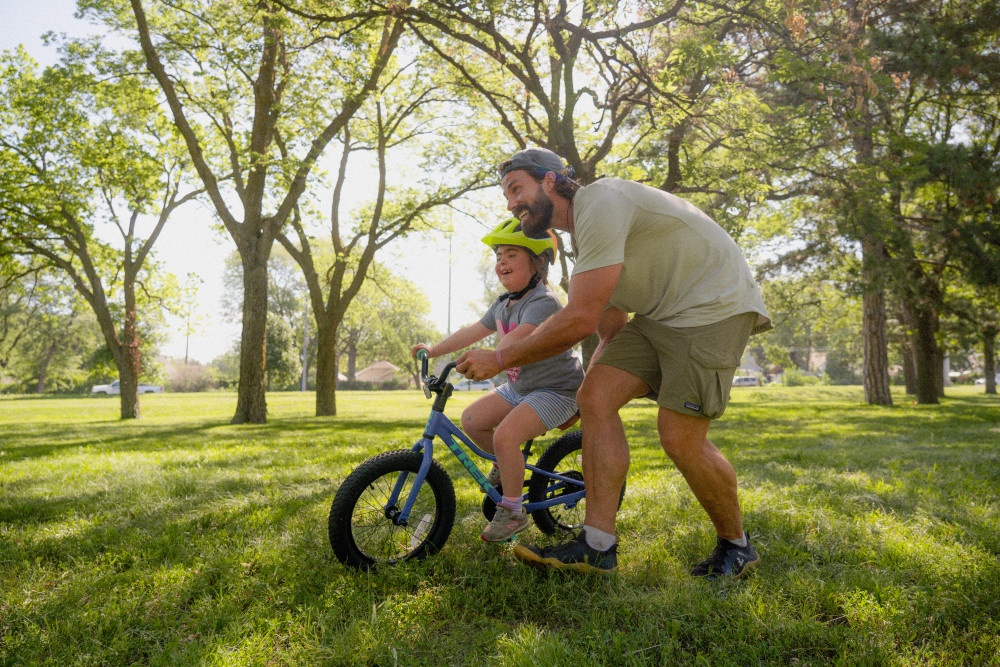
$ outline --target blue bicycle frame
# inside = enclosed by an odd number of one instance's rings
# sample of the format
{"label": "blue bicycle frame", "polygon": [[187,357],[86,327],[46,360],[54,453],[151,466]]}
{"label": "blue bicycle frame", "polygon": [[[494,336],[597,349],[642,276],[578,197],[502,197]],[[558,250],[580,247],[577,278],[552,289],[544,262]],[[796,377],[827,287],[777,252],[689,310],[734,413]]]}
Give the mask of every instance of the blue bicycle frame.
{"label": "blue bicycle frame", "polygon": [[[396,524],[404,526],[408,525],[408,519],[418,493],[425,479],[433,458],[434,438],[439,437],[489,497],[497,504],[502,500],[501,494],[487,479],[461,446],[455,442],[455,436],[479,457],[496,462],[496,457],[477,447],[442,411],[448,396],[444,394],[435,404],[425,427],[423,437],[412,447],[411,452],[423,451],[423,460],[403,508],[393,517]],[[585,488],[572,493],[536,502],[527,502],[524,507],[527,513],[557,505],[575,506],[585,495]],[[568,484],[582,488],[585,482],[540,469],[526,462],[526,471],[542,475],[550,479],[548,491],[556,491]],[[385,509],[395,507],[409,473],[400,474]],[[527,500],[525,493],[521,501]],[[444,373],[445,378],[450,370]]]}

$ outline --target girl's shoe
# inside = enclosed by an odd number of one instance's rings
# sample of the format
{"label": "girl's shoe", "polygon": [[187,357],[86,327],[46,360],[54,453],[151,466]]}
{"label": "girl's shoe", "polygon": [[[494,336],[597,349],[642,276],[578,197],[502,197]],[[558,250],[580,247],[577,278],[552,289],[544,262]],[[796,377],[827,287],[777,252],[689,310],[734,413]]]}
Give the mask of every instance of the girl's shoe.
{"label": "girl's shoe", "polygon": [[481,539],[490,542],[505,542],[513,538],[516,534],[527,526],[529,520],[527,512],[514,513],[510,508],[503,505],[498,505],[493,520],[481,534]]}

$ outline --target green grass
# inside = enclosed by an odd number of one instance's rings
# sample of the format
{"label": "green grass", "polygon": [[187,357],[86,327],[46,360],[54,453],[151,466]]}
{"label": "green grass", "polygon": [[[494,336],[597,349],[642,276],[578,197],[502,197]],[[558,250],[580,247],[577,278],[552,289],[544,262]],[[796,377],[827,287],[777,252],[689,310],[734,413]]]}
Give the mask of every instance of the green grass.
{"label": "green grass", "polygon": [[[941,406],[920,406],[898,393],[895,408],[865,407],[860,388],[737,388],[725,419],[712,427],[712,438],[738,470],[745,521],[764,559],[756,574],[741,582],[707,583],[686,575],[715,543],[710,523],[656,443],[654,405],[637,401],[622,412],[633,449],[628,493],[620,515],[620,572],[610,578],[539,572],[516,563],[507,548],[481,542],[480,494],[450,458],[444,462],[456,481],[460,517],[444,551],[427,560],[367,574],[345,569],[332,556],[326,536],[327,513],[338,484],[358,463],[382,450],[409,446],[419,437],[430,406],[420,392],[340,392],[338,418],[314,418],[312,394],[269,395],[270,424],[231,427],[234,394],[144,395],[142,421],[120,422],[116,399],[0,397],[0,664],[113,665],[398,665],[949,664],[1000,664],[1000,401],[976,388],[954,388]],[[461,394],[448,407],[454,418],[473,397]],[[546,541],[533,526],[519,537],[526,544]]]}

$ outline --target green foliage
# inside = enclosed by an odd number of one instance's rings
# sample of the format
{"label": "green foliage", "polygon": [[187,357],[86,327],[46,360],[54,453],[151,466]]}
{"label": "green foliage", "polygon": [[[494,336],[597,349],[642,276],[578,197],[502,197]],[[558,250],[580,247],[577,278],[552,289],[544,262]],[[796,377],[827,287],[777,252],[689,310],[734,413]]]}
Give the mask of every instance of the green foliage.
{"label": "green foliage", "polygon": [[338,330],[338,354],[342,371],[347,371],[347,362],[353,356],[355,360],[355,372],[377,361],[386,360],[411,374],[416,371],[411,351],[415,344],[437,338],[439,334],[428,318],[430,306],[426,296],[411,282],[395,275],[385,267],[375,264],[368,279],[353,300]]}
{"label": "green foliage", "polygon": [[[639,400],[622,411],[632,450],[629,489],[619,516],[619,573],[605,578],[556,573],[547,576],[515,562],[508,547],[481,542],[481,494],[452,459],[444,459],[458,494],[459,520],[444,550],[428,560],[365,574],[344,568],[332,557],[325,532],[330,502],[340,481],[363,460],[383,450],[413,445],[430,408],[420,392],[344,392],[337,420],[312,417],[312,396],[298,393],[271,394],[271,423],[251,428],[227,425],[236,396],[227,393],[146,396],[145,420],[122,424],[107,400],[0,398],[0,521],[0,663],[131,664],[265,663],[354,665],[529,664],[803,664],[990,665],[1000,660],[1000,514],[995,490],[1000,484],[994,441],[997,399],[958,389],[940,406],[915,406],[897,392],[897,408],[866,408],[860,388],[736,388],[726,418],[712,426],[712,440],[737,468],[746,524],[764,560],[754,575],[741,582],[702,582],[686,573],[714,544],[714,530],[657,441],[654,404]],[[447,412],[455,417],[475,396],[454,396]],[[533,526],[518,537],[525,544],[548,543]]]}
{"label": "green foliage", "polygon": [[788,378],[808,377],[802,371],[808,373],[825,372],[833,384],[857,384],[861,367],[860,306],[858,299],[846,296],[842,284],[818,274],[800,274],[778,277],[763,283],[762,290],[774,327],[773,331],[751,339],[749,347],[757,352],[758,363],[780,367],[784,370],[786,384],[797,381]]}

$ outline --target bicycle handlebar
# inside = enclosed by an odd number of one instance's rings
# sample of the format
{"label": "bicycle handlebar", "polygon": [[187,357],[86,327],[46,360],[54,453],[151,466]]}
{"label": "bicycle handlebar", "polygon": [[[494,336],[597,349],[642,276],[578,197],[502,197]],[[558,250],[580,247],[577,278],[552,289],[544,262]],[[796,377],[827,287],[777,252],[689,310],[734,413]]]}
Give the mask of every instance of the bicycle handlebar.
{"label": "bicycle handlebar", "polygon": [[429,355],[426,350],[422,349],[417,351],[417,358],[421,363],[421,378],[424,388],[425,397],[430,398],[432,389],[436,392],[444,386],[448,377],[451,372],[458,365],[453,361],[448,363],[445,367],[440,378],[433,376],[428,376]]}

